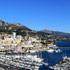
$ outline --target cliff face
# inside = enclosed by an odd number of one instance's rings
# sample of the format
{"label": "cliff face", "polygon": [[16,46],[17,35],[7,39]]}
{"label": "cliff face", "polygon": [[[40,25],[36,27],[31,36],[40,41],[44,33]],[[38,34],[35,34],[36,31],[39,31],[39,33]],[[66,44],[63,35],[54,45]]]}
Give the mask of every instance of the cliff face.
{"label": "cliff face", "polygon": [[21,30],[25,30],[30,31],[32,30],[28,28],[23,25],[22,25],[19,23],[13,23],[13,24],[5,22],[1,20],[0,21],[0,30],[4,31],[5,30],[13,31],[17,31],[18,29]]}

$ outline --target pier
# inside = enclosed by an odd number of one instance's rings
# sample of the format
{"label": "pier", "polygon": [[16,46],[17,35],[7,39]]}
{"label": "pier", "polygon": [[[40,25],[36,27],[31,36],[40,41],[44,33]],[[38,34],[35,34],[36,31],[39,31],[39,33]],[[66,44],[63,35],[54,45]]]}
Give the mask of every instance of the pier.
{"label": "pier", "polygon": [[44,66],[48,66],[48,63],[46,63],[42,62],[42,63]]}
{"label": "pier", "polygon": [[60,49],[64,48],[62,49],[70,49],[70,47],[59,47]]}

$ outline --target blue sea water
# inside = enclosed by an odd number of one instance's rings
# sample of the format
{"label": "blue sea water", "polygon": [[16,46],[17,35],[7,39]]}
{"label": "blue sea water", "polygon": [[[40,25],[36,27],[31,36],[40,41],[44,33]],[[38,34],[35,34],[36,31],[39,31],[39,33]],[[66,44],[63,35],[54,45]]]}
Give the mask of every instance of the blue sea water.
{"label": "blue sea water", "polygon": [[[47,51],[42,52],[42,59],[43,57],[45,62],[48,62],[49,65],[48,66],[44,66],[40,67],[40,69],[38,70],[50,70],[49,67],[49,66],[53,66],[59,62],[62,61],[63,54],[64,54],[69,57],[70,57],[70,49],[66,49],[62,48],[60,53],[57,53],[53,52],[55,53],[51,53],[45,52]],[[53,43],[59,46],[57,47],[70,47],[70,41],[65,41],[61,42],[59,42]]]}
{"label": "blue sea water", "polygon": [[62,41],[54,43],[55,44],[60,47],[70,47],[70,41]]}

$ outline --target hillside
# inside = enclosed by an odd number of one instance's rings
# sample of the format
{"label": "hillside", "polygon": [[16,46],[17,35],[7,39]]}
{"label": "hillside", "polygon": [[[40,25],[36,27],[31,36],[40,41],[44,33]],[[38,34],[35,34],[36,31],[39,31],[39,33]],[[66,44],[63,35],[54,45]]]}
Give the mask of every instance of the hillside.
{"label": "hillside", "polygon": [[1,20],[0,21],[0,31],[3,30],[16,31],[19,29],[24,30],[30,31],[32,30],[24,26],[19,23],[8,23]]}
{"label": "hillside", "polygon": [[46,30],[42,30],[39,32],[42,32],[54,35],[65,37],[70,37],[70,33],[61,32],[57,31],[53,31],[45,29]]}
{"label": "hillside", "polygon": [[38,35],[36,31],[32,31],[32,30],[25,26],[20,24],[21,23],[8,23],[2,20],[0,20],[0,33],[3,32],[11,34],[12,32],[16,32],[18,36],[19,35],[25,36],[26,34],[27,31],[30,36]]}

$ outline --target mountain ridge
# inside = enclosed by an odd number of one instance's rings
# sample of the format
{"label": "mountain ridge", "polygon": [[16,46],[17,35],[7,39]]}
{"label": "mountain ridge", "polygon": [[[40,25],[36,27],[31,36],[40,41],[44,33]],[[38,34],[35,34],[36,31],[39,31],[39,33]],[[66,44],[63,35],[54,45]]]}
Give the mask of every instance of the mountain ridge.
{"label": "mountain ridge", "polygon": [[61,36],[70,37],[70,33],[63,32],[59,31],[54,31],[46,29],[40,31],[38,32],[42,32],[55,35]]}

